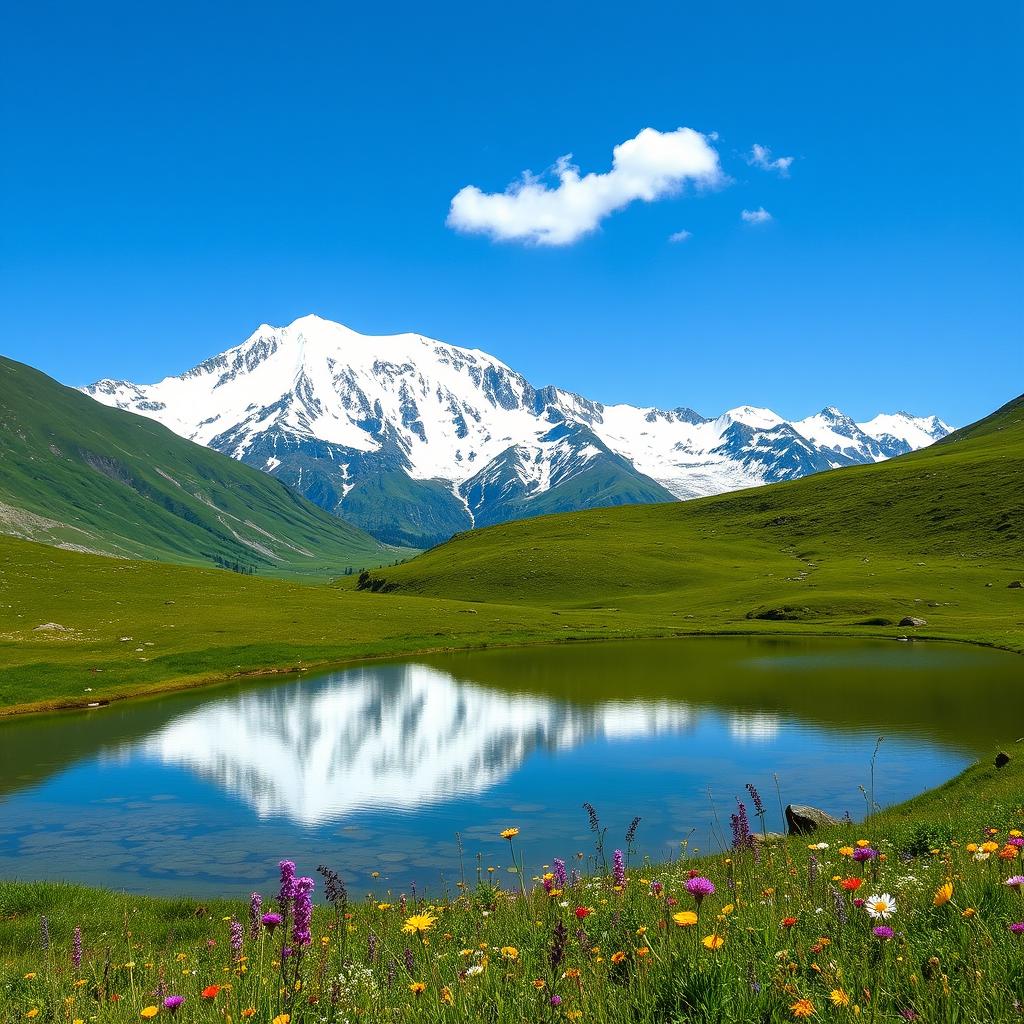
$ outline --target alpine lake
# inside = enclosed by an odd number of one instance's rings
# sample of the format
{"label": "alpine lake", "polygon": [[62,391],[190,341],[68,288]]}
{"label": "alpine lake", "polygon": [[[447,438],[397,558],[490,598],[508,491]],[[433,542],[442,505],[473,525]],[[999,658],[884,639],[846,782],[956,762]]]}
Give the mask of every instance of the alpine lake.
{"label": "alpine lake", "polygon": [[288,857],[306,874],[322,863],[339,871],[354,895],[410,888],[439,894],[481,871],[515,883],[501,829],[515,827],[528,874],[559,857],[584,868],[595,847],[584,802],[597,808],[610,854],[639,815],[634,857],[670,858],[681,849],[717,850],[748,781],[758,787],[768,811],[767,828],[782,831],[782,803],[811,803],[839,816],[864,817],[872,788],[876,803],[888,805],[943,782],[1006,737],[1002,706],[1019,684],[1019,659],[1011,654],[968,645],[880,640],[711,637],[496,650],[362,664],[315,677],[217,687],[86,710],[0,722],[0,876],[19,879],[60,879],[140,893],[241,895],[274,888],[278,860]]}

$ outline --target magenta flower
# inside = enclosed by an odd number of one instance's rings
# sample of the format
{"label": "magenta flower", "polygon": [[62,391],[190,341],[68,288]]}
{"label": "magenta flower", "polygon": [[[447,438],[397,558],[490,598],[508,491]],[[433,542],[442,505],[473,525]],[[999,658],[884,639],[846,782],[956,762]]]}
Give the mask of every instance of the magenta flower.
{"label": "magenta flower", "polygon": [[291,941],[297,946],[308,946],[311,942],[312,894],[315,884],[313,879],[308,877],[297,878],[294,884],[294,914]]}
{"label": "magenta flower", "polygon": [[714,884],[707,877],[698,876],[690,878],[685,884],[687,890],[695,900],[699,906],[704,898],[714,894],[716,890]]}
{"label": "magenta flower", "polygon": [[279,862],[280,874],[280,888],[278,901],[283,913],[285,913],[295,894],[295,875],[296,867],[293,861],[283,860]]}
{"label": "magenta flower", "polygon": [[863,862],[875,859],[878,855],[877,851],[870,847],[859,847],[854,850],[852,857],[855,862]]}
{"label": "magenta flower", "polygon": [[1016,848],[1024,848],[1024,838],[1017,836],[1019,837],[1011,837],[1007,839],[1007,845],[1012,846]]}
{"label": "magenta flower", "polygon": [[881,940],[888,940],[894,938],[894,932],[892,928],[884,925],[873,928],[872,932],[875,937]]}
{"label": "magenta flower", "polygon": [[76,926],[73,933],[72,954],[72,965],[76,970],[81,966],[82,958],[82,935],[80,926]]}
{"label": "magenta flower", "polygon": [[562,1002],[562,999],[559,995],[555,994],[550,997],[550,1004],[552,1007],[556,1007],[560,1006]]}
{"label": "magenta flower", "polygon": [[1010,932],[1016,935],[1024,936],[1024,922],[1017,922],[1009,925]]}
{"label": "magenta flower", "polygon": [[1007,878],[1005,884],[1008,886],[1017,889],[1018,891],[1024,888],[1024,875],[1017,875]]}
{"label": "magenta flower", "polygon": [[863,908],[865,905],[865,899],[857,897],[852,901],[854,906],[859,909]]}
{"label": "magenta flower", "polygon": [[173,1014],[181,1007],[185,1000],[184,996],[176,995],[170,995],[165,998],[163,1004],[164,1008]]}
{"label": "magenta flower", "polygon": [[564,860],[556,857],[553,861],[555,880],[555,884],[558,889],[565,889],[567,881],[566,865]]}
{"label": "magenta flower", "polygon": [[620,887],[625,885],[626,878],[623,854],[621,850],[615,850],[613,856],[613,880],[615,885]]}
{"label": "magenta flower", "polygon": [[275,913],[267,913],[262,916],[261,921],[270,934],[273,934],[275,928],[282,924],[283,919],[281,914]]}

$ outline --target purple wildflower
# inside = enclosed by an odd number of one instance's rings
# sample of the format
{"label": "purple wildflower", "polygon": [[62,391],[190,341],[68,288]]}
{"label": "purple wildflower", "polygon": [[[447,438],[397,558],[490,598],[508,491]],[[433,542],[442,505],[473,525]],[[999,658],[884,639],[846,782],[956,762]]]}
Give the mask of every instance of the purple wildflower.
{"label": "purple wildflower", "polygon": [[566,866],[564,860],[556,857],[553,861],[556,888],[564,889],[567,881]]}
{"label": "purple wildflower", "polygon": [[884,926],[876,926],[872,931],[873,935],[880,940],[888,940],[893,938],[895,933],[891,927],[882,925]]}
{"label": "purple wildflower", "polygon": [[716,890],[714,884],[707,877],[698,876],[688,879],[685,886],[690,895],[694,898],[699,907],[704,898],[714,894]]}
{"label": "purple wildflower", "polygon": [[848,919],[848,915],[845,901],[841,892],[834,887],[830,887],[830,892],[839,925],[845,925]]}
{"label": "purple wildflower", "polygon": [[261,922],[271,935],[277,927],[281,925],[283,921],[282,915],[277,913],[267,913],[262,916]]}
{"label": "purple wildflower", "polygon": [[616,886],[624,886],[626,880],[623,854],[621,850],[616,849],[613,854],[613,881]]}
{"label": "purple wildflower", "polygon": [[1007,845],[1017,848],[1024,848],[1024,837],[1015,836],[1017,837],[1011,837],[1007,839]]}
{"label": "purple wildflower", "polygon": [[564,923],[560,919],[553,930],[552,940],[549,952],[549,961],[553,974],[556,974],[564,959],[568,935],[568,931]]}
{"label": "purple wildflower", "polygon": [[40,920],[40,935],[41,947],[44,952],[49,950],[50,944],[50,934],[48,917],[43,915]]}
{"label": "purple wildflower", "polygon": [[292,942],[297,946],[308,946],[311,942],[310,928],[312,915],[312,893],[315,886],[314,879],[307,877],[303,877],[296,880],[294,884],[294,917],[292,931]]}
{"label": "purple wildflower", "polygon": [[574,886],[578,885],[581,880],[581,875],[575,868],[570,871],[570,885]]}
{"label": "purple wildflower", "polygon": [[283,945],[281,952],[281,960],[284,961],[288,959],[292,956],[294,951],[293,948],[287,945]]}
{"label": "purple wildflower", "polygon": [[818,878],[819,862],[817,858],[814,854],[809,855],[808,872],[808,880],[811,885],[815,884]]}
{"label": "purple wildflower", "polygon": [[1015,875],[1006,879],[1005,884],[1010,887],[1019,890],[1024,889],[1024,875]]}
{"label": "purple wildflower", "polygon": [[73,934],[72,951],[71,958],[73,967],[77,970],[81,966],[82,958],[82,936],[80,927],[76,926]]}
{"label": "purple wildflower", "polygon": [[259,931],[261,920],[262,903],[263,903],[261,894],[257,892],[253,892],[250,897],[250,932],[255,937]]}
{"label": "purple wildflower", "polygon": [[652,895],[657,897],[662,893],[663,889],[663,884],[658,881],[652,881],[650,885],[650,890]]}
{"label": "purple wildflower", "polygon": [[737,812],[730,816],[733,840],[733,848],[737,850],[749,850],[754,848],[754,840],[750,827],[746,807],[741,801],[737,801]]}
{"label": "purple wildflower", "polygon": [[626,838],[627,848],[630,848],[635,839],[638,828],[641,821],[641,816],[635,816],[632,820],[630,825],[627,830],[625,837]]}
{"label": "purple wildflower", "polygon": [[232,917],[230,925],[230,943],[235,960],[241,957],[244,939],[244,929],[242,923]]}
{"label": "purple wildflower", "polygon": [[1009,929],[1012,934],[1024,936],[1024,922],[1017,922],[1009,925]]}
{"label": "purple wildflower", "polygon": [[758,791],[752,783],[747,783],[746,788],[749,793],[754,806],[755,814],[759,817],[763,816],[765,812],[762,800]]}
{"label": "purple wildflower", "polygon": [[553,994],[550,998],[549,1002],[552,1007],[556,1007],[560,1006],[562,1002],[562,998],[557,994]]}
{"label": "purple wildflower", "polygon": [[413,952],[411,948],[406,947],[403,952],[404,963],[407,971],[410,975],[415,975],[415,961]]}
{"label": "purple wildflower", "polygon": [[919,1014],[911,1008],[906,1008],[900,1011],[900,1016],[907,1021],[914,1021],[919,1019]]}
{"label": "purple wildflower", "polygon": [[163,1002],[164,1008],[173,1014],[181,1007],[185,1000],[184,996],[176,995],[170,995],[165,998]]}
{"label": "purple wildflower", "polygon": [[287,908],[294,898],[295,892],[295,874],[296,866],[294,862],[282,859],[279,863],[280,873],[280,888],[278,901],[283,913],[287,913]]}
{"label": "purple wildflower", "polygon": [[368,932],[367,939],[367,954],[368,960],[371,964],[376,961],[378,948],[378,939],[375,933],[372,930]]}
{"label": "purple wildflower", "polygon": [[864,862],[875,859],[878,855],[877,851],[870,847],[858,847],[853,850],[852,859],[857,862]]}

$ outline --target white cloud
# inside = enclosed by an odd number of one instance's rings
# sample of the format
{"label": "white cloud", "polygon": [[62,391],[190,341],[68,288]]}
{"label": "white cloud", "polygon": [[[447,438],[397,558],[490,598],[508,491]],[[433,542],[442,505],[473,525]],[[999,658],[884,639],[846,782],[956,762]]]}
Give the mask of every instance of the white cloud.
{"label": "white cloud", "polygon": [[650,202],[678,192],[689,181],[701,187],[725,182],[717,153],[703,134],[686,127],[663,133],[647,127],[613,149],[612,169],[605,173],[589,173],[583,176],[571,160],[571,154],[560,158],[549,172],[559,183],[553,187],[528,171],[501,193],[486,193],[471,185],[460,190],[452,199],[447,224],[459,231],[488,234],[492,239],[555,246],[572,244],[598,227],[602,220],[636,200]]}
{"label": "white cloud", "polygon": [[761,224],[769,222],[773,219],[771,214],[761,206],[756,210],[742,210],[741,215],[742,220],[751,224]]}
{"label": "white cloud", "polygon": [[692,237],[692,232],[684,229],[674,233],[669,236],[668,241],[671,243],[680,243],[685,241]]}
{"label": "white cloud", "polygon": [[770,148],[755,143],[747,160],[748,164],[755,166],[767,171],[777,171],[781,177],[788,177],[790,165],[794,162],[794,157],[780,157],[772,160]]}

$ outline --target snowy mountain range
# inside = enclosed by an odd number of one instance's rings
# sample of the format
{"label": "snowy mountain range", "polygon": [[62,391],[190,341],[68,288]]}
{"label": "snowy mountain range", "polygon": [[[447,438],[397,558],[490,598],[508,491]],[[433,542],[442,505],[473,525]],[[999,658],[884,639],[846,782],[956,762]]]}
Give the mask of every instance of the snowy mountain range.
{"label": "snowy mountain range", "polygon": [[494,356],[412,334],[374,338],[311,314],[285,327],[262,326],[245,341],[183,373],[149,385],[106,379],[81,389],[98,401],[158,420],[176,433],[272,474],[311,500],[389,543],[421,547],[434,544],[461,530],[539,514],[608,505],[687,499],[792,478],[841,466],[880,461],[930,444],[952,431],[939,417],[884,413],[860,425],[833,407],[792,423],[768,409],[742,406],[710,419],[686,407],[669,410],[599,403],[553,386],[538,388]]}

